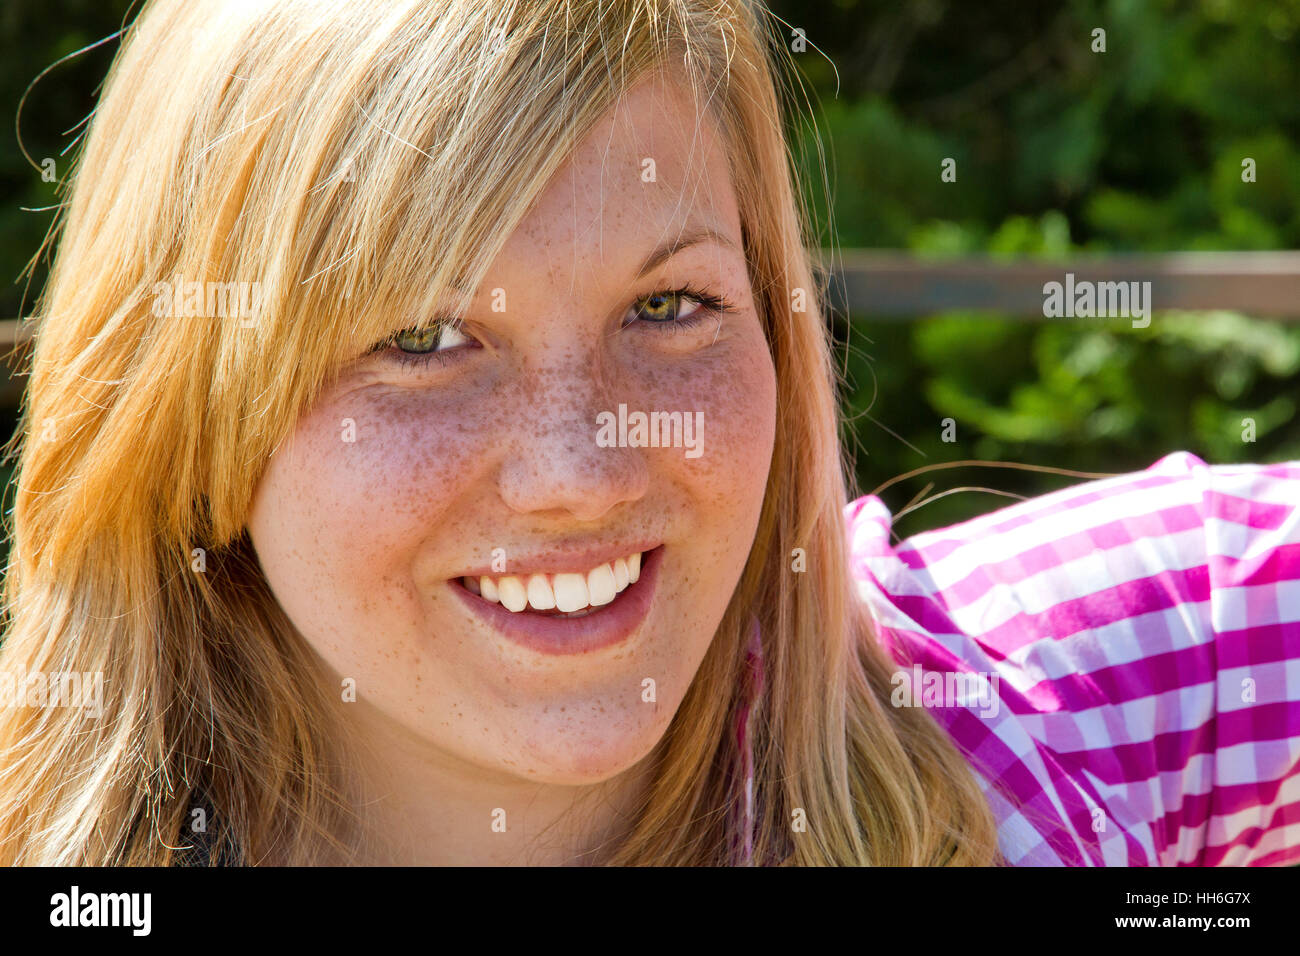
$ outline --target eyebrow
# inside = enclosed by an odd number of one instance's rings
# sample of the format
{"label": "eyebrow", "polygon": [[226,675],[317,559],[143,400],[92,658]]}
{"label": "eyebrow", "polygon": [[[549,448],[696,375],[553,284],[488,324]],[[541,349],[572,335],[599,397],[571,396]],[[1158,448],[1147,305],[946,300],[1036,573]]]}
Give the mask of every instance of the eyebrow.
{"label": "eyebrow", "polygon": [[728,236],[708,227],[703,227],[694,230],[681,232],[678,237],[658,247],[646,257],[637,275],[640,278],[679,252],[691,246],[708,241],[713,241],[738,251],[735,242]]}
{"label": "eyebrow", "polygon": [[[700,227],[695,229],[683,231],[674,239],[659,246],[647,256],[637,274],[638,279],[643,277],[653,269],[685,249],[703,242],[713,241],[739,252],[737,244],[727,235],[709,227]],[[453,280],[448,285],[454,290],[472,296],[472,291],[458,280]]]}

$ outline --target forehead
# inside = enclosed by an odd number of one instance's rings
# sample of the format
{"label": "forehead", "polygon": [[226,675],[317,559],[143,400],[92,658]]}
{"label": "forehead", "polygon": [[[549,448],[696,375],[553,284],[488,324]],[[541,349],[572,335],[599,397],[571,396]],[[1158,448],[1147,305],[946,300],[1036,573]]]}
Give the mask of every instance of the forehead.
{"label": "forehead", "polygon": [[500,264],[528,262],[534,267],[573,269],[575,262],[614,267],[640,261],[650,247],[698,227],[710,227],[739,241],[740,221],[722,134],[708,110],[699,108],[688,87],[655,73],[639,82],[603,117],[558,170],[501,251]]}

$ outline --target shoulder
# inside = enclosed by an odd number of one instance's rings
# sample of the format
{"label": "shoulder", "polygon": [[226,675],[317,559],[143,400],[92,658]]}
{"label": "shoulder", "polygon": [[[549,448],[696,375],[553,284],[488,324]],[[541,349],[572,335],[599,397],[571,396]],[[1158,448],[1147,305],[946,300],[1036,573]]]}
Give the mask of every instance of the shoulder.
{"label": "shoulder", "polygon": [[[1140,618],[1149,627],[1173,615],[1181,633],[1202,639],[1236,613],[1245,613],[1246,596],[1229,589],[1254,583],[1292,589],[1300,577],[1300,461],[1274,465],[1210,466],[1192,454],[1181,452],[1163,457],[1143,471],[1087,482],[995,511],[960,524],[917,535],[895,545],[890,543],[891,516],[881,500],[868,495],[850,504],[845,513],[852,572],[867,603],[890,618],[916,611],[972,637],[996,657],[1015,655],[1040,639],[1058,643],[1102,627],[1122,632]],[[1101,648],[1125,656],[1118,637]]]}
{"label": "shoulder", "polygon": [[[879,499],[867,495],[848,506],[845,514],[853,574],[881,641],[903,667],[970,679],[934,702],[934,713],[985,780],[1007,841],[1018,831],[1020,849],[1007,853],[1012,862],[1207,862],[1269,859],[1266,828],[1227,830],[1287,796],[1300,748],[1300,690],[1294,676],[1300,652],[1300,464],[1212,466],[1185,452],[1163,457],[1143,471],[1080,484],[893,544],[890,513]],[[1212,791],[1231,809],[1222,821],[1206,807]],[[1215,787],[1230,780],[1242,793]]]}

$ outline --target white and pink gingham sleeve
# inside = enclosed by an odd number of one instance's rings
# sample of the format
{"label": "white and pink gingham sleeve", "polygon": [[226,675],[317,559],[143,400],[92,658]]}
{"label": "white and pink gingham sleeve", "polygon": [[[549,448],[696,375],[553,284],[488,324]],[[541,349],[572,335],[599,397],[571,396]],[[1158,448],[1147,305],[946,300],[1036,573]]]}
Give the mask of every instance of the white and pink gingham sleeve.
{"label": "white and pink gingham sleeve", "polygon": [[998,818],[1000,849],[1009,863],[1021,865],[1279,865],[1300,863],[1300,463],[1211,466],[1184,451],[1165,456],[1144,471],[1078,485],[891,545],[891,515],[878,497],[861,497],[846,509],[853,573],[884,645],[899,664],[898,683],[916,689],[895,704],[926,706],[970,760]]}

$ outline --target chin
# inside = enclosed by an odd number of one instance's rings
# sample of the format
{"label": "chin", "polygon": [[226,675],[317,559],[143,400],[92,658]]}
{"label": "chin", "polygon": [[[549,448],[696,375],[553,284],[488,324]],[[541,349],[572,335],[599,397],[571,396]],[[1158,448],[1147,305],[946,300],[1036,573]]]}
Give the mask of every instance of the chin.
{"label": "chin", "polygon": [[530,733],[524,750],[500,761],[504,768],[539,783],[574,786],[598,784],[614,778],[636,766],[653,752],[666,730],[666,723],[639,724],[627,719],[620,728],[610,726],[553,728],[544,738],[540,727]]}

